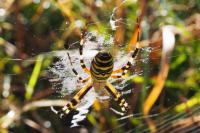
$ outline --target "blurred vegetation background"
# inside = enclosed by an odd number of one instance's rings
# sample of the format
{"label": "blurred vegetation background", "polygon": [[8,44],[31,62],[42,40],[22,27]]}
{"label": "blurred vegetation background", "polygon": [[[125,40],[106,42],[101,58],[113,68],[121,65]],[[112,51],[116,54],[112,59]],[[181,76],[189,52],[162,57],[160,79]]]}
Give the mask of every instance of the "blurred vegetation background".
{"label": "blurred vegetation background", "polygon": [[[82,133],[93,132],[145,132],[200,132],[200,111],[199,107],[200,99],[200,4],[199,0],[161,0],[147,1],[127,0],[125,1],[119,0],[16,0],[1,0],[0,3],[0,95],[0,133],[33,133],[37,132],[48,133],[74,133],[78,132]],[[88,115],[86,120],[81,123],[85,126],[72,128],[68,127],[69,120],[60,120],[50,109],[51,105],[60,106],[65,105],[66,99],[60,98],[55,94],[55,91],[49,83],[47,70],[53,61],[52,51],[68,49],[69,45],[80,40],[81,30],[87,22],[91,24],[88,30],[110,35],[114,35],[115,42],[118,47],[127,47],[133,39],[137,17],[141,26],[141,42],[148,43],[150,48],[159,48],[149,53],[142,52],[139,58],[148,60],[148,62],[137,66],[137,70],[143,70],[142,75],[138,75],[132,79],[130,84],[127,89],[133,89],[133,91],[125,97],[131,107],[129,114],[134,114],[131,117],[120,120],[118,116],[106,108],[98,109],[93,108]],[[167,52],[164,51],[164,43],[170,41],[169,38],[164,38],[163,29],[166,25],[170,25],[177,30],[172,32],[175,37],[174,47]],[[124,23],[119,23],[118,27],[114,32],[110,28],[110,17],[116,7],[118,7],[114,15],[116,19],[121,18]],[[73,47],[77,48],[78,44]],[[110,106],[114,106],[111,102]]]}

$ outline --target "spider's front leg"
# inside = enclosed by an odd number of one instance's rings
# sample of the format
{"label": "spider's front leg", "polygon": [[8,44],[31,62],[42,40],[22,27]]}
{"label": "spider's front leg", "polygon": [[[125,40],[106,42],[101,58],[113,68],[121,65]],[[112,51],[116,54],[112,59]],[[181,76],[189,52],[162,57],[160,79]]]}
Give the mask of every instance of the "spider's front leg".
{"label": "spider's front leg", "polygon": [[114,86],[108,82],[107,81],[105,88],[114,98],[117,103],[118,103],[121,108],[121,109],[123,112],[127,112],[128,110],[128,104],[122,96],[122,94],[114,88]]}
{"label": "spider's front leg", "polygon": [[87,68],[83,59],[83,46],[86,40],[85,37],[87,33],[87,30],[85,29],[84,28],[81,34],[81,38],[79,50],[80,56],[80,63],[82,68],[86,73],[90,75],[90,70]]}
{"label": "spider's front leg", "polygon": [[89,77],[85,79],[82,78],[78,73],[73,66],[73,64],[70,56],[69,53],[67,53],[69,61],[70,61],[70,64],[72,68],[72,71],[76,76],[77,77],[79,82],[84,83],[86,82],[91,78]]}
{"label": "spider's front leg", "polygon": [[[139,43],[137,43],[136,46],[135,50],[132,52],[131,56],[128,61],[126,65],[119,69],[113,71],[113,72],[111,76],[113,78],[120,78],[125,75],[128,71],[128,70],[134,62],[134,61],[137,56],[137,55],[139,52],[141,48],[139,45]],[[121,73],[121,75],[115,76],[116,75],[112,75],[117,73]]]}
{"label": "spider's front leg", "polygon": [[75,109],[80,102],[81,100],[84,96],[92,87],[92,82],[90,82],[85,86],[83,87],[85,88],[83,88],[74,96],[72,100],[68,103],[61,109],[57,111],[54,109],[52,109],[52,111],[60,116],[61,119],[64,115],[70,114],[69,113],[74,109]]}
{"label": "spider's front leg", "polygon": [[[119,69],[113,71],[112,75],[111,76],[113,78],[120,78],[125,75],[128,71],[128,70],[134,62],[134,61],[137,56],[137,55],[142,47],[142,45],[141,47],[139,42],[140,32],[140,26],[138,22],[138,21],[137,19],[137,24],[136,33],[133,38],[134,38],[131,42],[131,44],[136,44],[136,47],[134,51],[133,50],[131,56],[126,64],[126,65]],[[121,75],[113,75],[114,74],[118,74],[116,73],[121,73]],[[129,50],[130,52],[130,47]]]}

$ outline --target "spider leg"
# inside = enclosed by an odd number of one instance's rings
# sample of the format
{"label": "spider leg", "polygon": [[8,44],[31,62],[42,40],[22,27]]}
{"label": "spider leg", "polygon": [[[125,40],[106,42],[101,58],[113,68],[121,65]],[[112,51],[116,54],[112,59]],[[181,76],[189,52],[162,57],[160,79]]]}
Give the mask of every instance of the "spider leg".
{"label": "spider leg", "polygon": [[61,109],[57,111],[58,110],[56,110],[52,107],[51,106],[52,111],[60,116],[61,119],[64,115],[65,115],[69,114],[72,110],[76,108],[76,107],[80,102],[81,100],[85,95],[92,87],[92,82],[90,82],[85,86],[78,92],[77,93],[70,102],[69,102]]}
{"label": "spider leg", "polygon": [[72,68],[73,73],[75,74],[80,82],[83,83],[89,80],[91,78],[89,77],[85,79],[82,78],[78,73],[73,66],[73,64],[70,56],[69,53],[67,53],[69,61],[70,61],[70,64]]}
{"label": "spider leg", "polygon": [[86,30],[83,30],[81,34],[81,38],[79,50],[80,56],[80,63],[82,68],[86,73],[90,74],[90,70],[87,68],[83,59],[83,46],[85,42],[85,39],[84,38],[86,34]]}
{"label": "spider leg", "polygon": [[118,103],[121,108],[121,109],[123,112],[127,112],[128,110],[128,104],[122,96],[120,92],[115,89],[113,85],[108,82],[107,81],[105,88],[114,98],[117,103]]}
{"label": "spider leg", "polygon": [[136,47],[134,51],[132,52],[131,56],[128,61],[126,65],[119,69],[115,70],[114,70],[112,74],[115,74],[120,73],[122,74],[117,76],[115,75],[111,75],[112,78],[120,78],[125,75],[130,67],[133,63],[135,59],[137,56],[137,55],[142,47],[142,45],[141,47],[138,41],[139,41],[140,31],[140,29],[139,25],[136,26],[139,26],[136,28],[139,29],[138,31],[137,29],[137,32],[136,36],[134,36],[138,39],[135,41],[134,42],[136,43]]}
{"label": "spider leg", "polygon": [[[136,48],[133,52],[130,58],[129,59],[129,60],[126,65],[119,69],[113,71],[112,75],[110,76],[113,78],[120,78],[125,75],[128,71],[129,67],[130,68],[134,61],[136,57],[140,50],[139,46],[138,48],[137,46]],[[122,73],[119,75],[114,75],[118,73]]]}

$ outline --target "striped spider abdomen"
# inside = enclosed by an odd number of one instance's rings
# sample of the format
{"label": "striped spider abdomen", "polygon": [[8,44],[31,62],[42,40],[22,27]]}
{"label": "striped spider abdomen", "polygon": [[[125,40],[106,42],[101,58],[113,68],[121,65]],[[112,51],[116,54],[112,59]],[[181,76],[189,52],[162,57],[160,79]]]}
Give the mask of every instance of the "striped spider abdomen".
{"label": "striped spider abdomen", "polygon": [[101,51],[97,53],[97,54],[93,59],[91,63],[90,72],[93,80],[98,82],[99,81],[106,81],[111,75],[113,71],[113,58],[111,54],[109,52],[105,51]]}

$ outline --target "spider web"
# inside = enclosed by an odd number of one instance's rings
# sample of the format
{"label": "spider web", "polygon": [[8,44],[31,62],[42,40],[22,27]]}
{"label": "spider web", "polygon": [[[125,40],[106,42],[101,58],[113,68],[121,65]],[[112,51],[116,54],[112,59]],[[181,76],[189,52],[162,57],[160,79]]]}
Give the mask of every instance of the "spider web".
{"label": "spider web", "polygon": [[[64,97],[64,96],[69,95],[75,92],[83,87],[87,82],[83,84],[78,81],[77,77],[73,74],[72,70],[72,66],[69,66],[70,62],[67,56],[68,52],[70,55],[72,60],[73,66],[80,76],[86,78],[89,76],[82,70],[79,59],[79,53],[78,49],[70,49],[74,45],[79,42],[76,42],[69,44],[69,49],[64,51],[55,51],[55,55],[59,60],[53,64],[49,69],[51,79],[50,80],[53,84],[53,88]],[[85,40],[83,52],[83,56],[87,67],[89,68],[93,58],[99,51],[104,50],[112,50],[114,47],[114,37],[112,34],[106,35],[108,34],[100,34],[96,31],[88,31],[87,35],[85,36]],[[98,97],[92,97],[89,95],[84,96],[84,98],[81,102],[77,109],[79,112],[78,114],[73,116],[72,124],[73,123],[72,127],[77,126],[79,122],[85,118],[92,104],[96,98],[100,100],[100,101],[105,100],[109,100],[111,96],[102,96],[97,93]],[[133,74],[123,80],[121,79],[116,80],[109,77],[108,81],[114,84],[117,89],[122,92],[122,95],[127,95],[133,92],[133,89],[125,90],[123,89],[129,85],[131,80],[136,76],[143,74],[143,70],[135,70]],[[130,56],[130,52],[128,55],[123,46],[117,53],[114,57],[114,70],[118,69],[125,65]],[[121,23],[127,26],[128,24],[121,18],[115,20],[115,14],[118,9],[127,1],[125,0],[118,6],[114,8],[112,14],[111,12],[109,23],[110,21],[110,27],[109,25],[110,30],[115,31],[119,27],[118,24]],[[153,48],[147,47],[141,50],[147,53],[147,55],[153,51],[159,50],[161,48]],[[137,63],[138,62],[148,63],[148,57],[144,59],[137,59]],[[119,115],[123,115],[123,113],[113,108],[110,108],[113,112]],[[95,93],[94,90],[90,90],[89,93]],[[87,25],[91,26],[96,23],[90,23]]]}
{"label": "spider web", "polygon": [[[60,94],[64,97],[66,95],[70,95],[81,88],[85,85],[78,82],[76,77],[71,70],[71,66],[69,66],[69,61],[67,57],[67,52],[69,52],[71,57],[73,61],[74,67],[79,73],[83,77],[87,78],[88,75],[84,73],[80,66],[79,59],[79,53],[77,49],[70,49],[63,51],[54,51],[47,54],[54,54],[54,56],[58,58],[58,61],[53,64],[49,69],[49,71],[52,75],[50,80],[53,84],[53,88]],[[87,37],[89,37],[85,45],[84,43],[84,48],[83,52],[85,61],[87,66],[90,66],[90,63],[95,54],[100,50],[104,48],[112,48],[113,35],[109,35],[110,39],[107,40],[103,37],[94,32],[89,32]],[[159,132],[167,132],[172,123],[176,123],[180,119],[187,118],[191,118],[199,115],[199,107],[193,107],[191,113],[192,111],[193,117],[189,116],[187,112],[185,112],[170,114],[166,113],[170,110],[162,114],[157,113],[152,115],[147,116],[147,117],[155,119],[155,124]],[[78,126],[77,122],[79,122],[85,118],[88,112],[91,105],[96,98],[103,99],[105,97],[98,97],[95,91],[92,89],[83,99],[77,109],[80,113],[74,116],[74,120],[72,120],[73,126]],[[108,80],[113,83],[117,89],[122,90],[128,85],[130,80],[135,76],[144,74],[143,70],[136,70],[134,75],[130,76],[124,80],[119,84],[115,81],[111,79]],[[115,57],[115,69],[119,68],[125,64],[127,60],[128,56],[126,52],[122,48]],[[143,114],[131,114],[131,115],[118,118],[117,120],[121,122],[122,121],[122,124],[120,124],[116,127],[106,132],[116,131],[120,128],[126,127],[127,122],[125,122],[122,120],[126,120],[129,118],[144,119]],[[115,7],[110,17],[110,29],[115,30],[119,27],[115,23],[120,21],[120,22],[127,26],[130,23],[123,22],[123,19],[114,19],[115,12],[119,7]],[[139,131],[144,132],[150,132],[147,124],[142,124],[130,129],[125,129],[127,133],[135,132]],[[172,128],[175,133],[175,131],[194,132],[198,132],[200,131],[198,123],[191,126],[187,127],[187,129],[183,128],[177,129]],[[150,63],[148,55],[147,57],[135,60],[137,62],[141,62],[145,64]],[[152,48],[148,47],[142,50],[149,53],[156,51],[161,49],[159,48]],[[133,92],[134,94],[134,89],[124,91],[123,94],[125,95]],[[19,61],[23,61],[23,59],[7,59],[10,60]],[[167,58],[175,58],[180,55],[174,55]],[[35,61],[35,59],[25,60],[28,61]],[[97,38],[94,42],[91,38]],[[78,42],[75,42],[70,45],[72,46]],[[110,99],[110,97],[106,97],[105,99]],[[164,119],[160,122],[160,118]],[[121,3],[124,4],[126,0]],[[147,70],[151,72],[151,69]],[[13,76],[15,75],[9,74],[7,74]],[[107,44],[105,47],[104,43]]]}
{"label": "spider web", "polygon": [[[158,113],[146,116],[145,117],[141,114],[132,114],[131,117],[133,117],[135,119],[146,119],[151,118],[154,122],[155,127],[156,125],[156,132],[162,133],[173,132],[173,133],[178,132],[182,133],[182,132],[186,133],[193,132],[197,133],[200,131],[199,122],[199,117],[200,111],[199,113],[200,107],[198,106],[194,106],[192,109],[191,107],[189,112],[186,111],[177,113],[173,109],[172,107],[161,113]],[[130,128],[126,128],[126,124],[128,124],[128,122],[126,121],[129,117],[126,116],[124,117],[116,119],[119,121],[123,121],[122,124],[120,124],[117,126],[109,130],[103,131],[103,133],[105,133],[114,132],[118,130],[118,128],[122,128],[126,129],[125,132],[126,133],[138,132],[145,133],[149,133],[151,132],[147,123],[141,123],[138,125],[129,129]],[[189,123],[188,125],[188,121],[190,121]]]}
{"label": "spider web", "polygon": [[[199,115],[198,110],[199,112],[199,107],[193,107],[191,113],[194,115],[189,117],[187,112],[168,114],[169,109],[168,111],[164,113],[156,113],[151,115],[145,116],[142,115],[144,114],[129,114],[131,115],[121,117],[116,120],[121,121],[123,121],[129,118],[141,119],[150,118],[155,119],[154,123],[156,126],[158,132],[164,132],[162,133],[169,131],[174,128],[172,124],[176,123],[179,119],[189,118],[193,119],[192,118]],[[103,49],[112,49],[114,44],[113,41],[114,36],[110,34],[111,35],[100,35],[96,32],[88,32],[84,46],[83,54],[86,62],[86,66],[90,66],[91,61],[92,59],[95,55],[99,51]],[[135,76],[142,75],[144,74],[144,70],[135,70],[134,73],[124,80],[120,82],[120,83],[112,79],[108,80],[113,83],[118,90],[122,91],[122,95],[127,95],[133,92],[134,93],[133,89],[128,90],[124,90],[124,88],[130,84],[130,80]],[[96,97],[91,99],[90,95],[86,95],[84,98],[83,103],[81,100],[81,103],[77,109],[81,112],[79,114],[74,116],[72,121],[73,125],[71,126],[78,126],[77,122],[79,122],[85,118],[89,108],[92,104],[94,102],[90,102],[90,104],[83,104],[87,98],[89,102],[90,101],[94,101],[94,99],[98,97]],[[125,0],[119,5],[119,6],[114,8],[109,20],[110,24],[110,29],[113,31],[118,30],[116,29],[120,26],[116,25],[119,23],[123,23],[126,27],[128,24],[122,18],[116,19],[115,18],[115,13],[121,5],[122,5],[127,1]],[[129,56],[122,47],[119,51],[115,56],[115,60],[114,69],[120,68],[121,66],[125,65],[125,64],[128,59]],[[141,62],[145,64],[151,63],[150,62],[148,55],[152,52],[160,51],[162,49],[159,47],[147,47],[141,50],[147,55],[143,58],[135,60],[137,61],[135,62]],[[69,52],[72,51],[74,52],[69,53],[72,57],[73,63],[75,67],[75,68],[80,74],[84,73],[81,69],[80,66],[79,60],[77,59],[78,51],[68,50]],[[138,132],[150,132],[148,125],[144,123],[145,124],[140,124],[140,125],[125,131],[128,133],[140,131]],[[179,131],[183,131],[187,132],[192,131],[198,132],[200,130],[198,125],[193,125],[195,126],[187,126],[187,129],[183,128],[175,128],[174,132]],[[116,131],[119,129],[117,128],[122,128],[126,126],[127,122],[122,122],[122,124],[120,124],[116,127],[104,132],[109,132]],[[113,108],[110,108],[110,110],[119,115],[120,115],[124,114]],[[74,92],[77,88],[78,87],[71,87]],[[66,63],[65,61],[70,62],[66,60],[62,60],[60,63]],[[105,40],[105,36],[109,36],[109,40]],[[71,80],[76,79],[74,76],[73,79],[69,79]],[[83,78],[86,75],[82,74]],[[160,119],[162,119],[162,122],[160,122]],[[149,89],[148,85],[146,88]],[[109,95],[107,98],[110,99]],[[169,57],[167,58],[171,58],[173,57]],[[147,71],[151,71],[150,69]],[[68,87],[64,87],[65,89]],[[91,25],[93,24],[88,24]],[[73,42],[72,45],[74,44]],[[93,89],[92,92],[94,91]]]}

